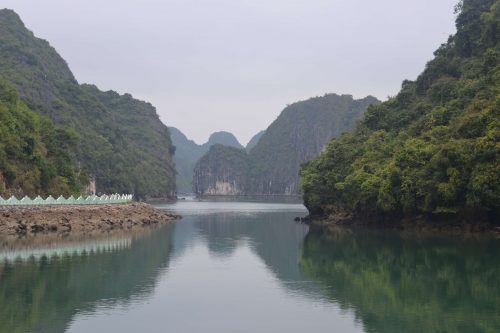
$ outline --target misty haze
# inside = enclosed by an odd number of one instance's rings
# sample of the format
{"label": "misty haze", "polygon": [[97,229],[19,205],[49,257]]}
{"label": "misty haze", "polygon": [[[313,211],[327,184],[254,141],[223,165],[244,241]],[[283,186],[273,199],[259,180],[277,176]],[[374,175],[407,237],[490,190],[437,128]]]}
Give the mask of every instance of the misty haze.
{"label": "misty haze", "polygon": [[371,333],[428,332],[500,332],[500,266],[497,259],[500,254],[500,0],[382,1],[352,0],[186,0],[62,1],[4,0],[0,6],[0,333],[63,332],[348,332]]}

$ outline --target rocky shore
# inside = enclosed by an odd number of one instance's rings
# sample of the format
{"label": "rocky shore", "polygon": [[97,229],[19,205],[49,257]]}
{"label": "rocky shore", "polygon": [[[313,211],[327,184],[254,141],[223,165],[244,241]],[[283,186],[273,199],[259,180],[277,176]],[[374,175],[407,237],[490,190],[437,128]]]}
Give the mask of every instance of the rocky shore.
{"label": "rocky shore", "polygon": [[358,228],[379,229],[389,229],[422,234],[432,234],[436,233],[453,234],[491,234],[500,235],[500,224],[488,220],[483,217],[475,219],[466,218],[458,219],[457,218],[435,217],[431,218],[422,216],[390,218],[370,217],[361,217],[346,213],[344,214],[333,214],[329,216],[308,216],[299,220],[299,221],[327,230],[331,229],[336,231],[340,228],[354,229]]}
{"label": "rocky shore", "polygon": [[165,223],[169,223],[181,218],[179,215],[171,214],[155,208],[145,203],[130,203],[128,204],[94,205],[84,206],[80,205],[48,206],[10,206],[0,207],[0,235],[26,235],[40,233],[79,233],[83,234],[114,230],[129,230]]}

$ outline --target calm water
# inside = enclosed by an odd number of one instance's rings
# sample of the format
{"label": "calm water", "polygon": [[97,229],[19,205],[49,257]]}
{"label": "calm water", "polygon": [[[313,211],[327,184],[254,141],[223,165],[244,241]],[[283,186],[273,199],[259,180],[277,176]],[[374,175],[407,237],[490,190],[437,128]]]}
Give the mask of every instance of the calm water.
{"label": "calm water", "polygon": [[447,237],[413,237],[384,232],[341,232],[322,234],[292,221],[294,217],[307,214],[301,205],[291,204],[186,201],[159,207],[181,213],[185,218],[176,224],[136,234],[119,233],[90,238],[73,237],[62,239],[39,237],[34,240],[1,240],[0,245],[0,332],[302,332],[500,332],[500,241],[488,238],[455,240]]}

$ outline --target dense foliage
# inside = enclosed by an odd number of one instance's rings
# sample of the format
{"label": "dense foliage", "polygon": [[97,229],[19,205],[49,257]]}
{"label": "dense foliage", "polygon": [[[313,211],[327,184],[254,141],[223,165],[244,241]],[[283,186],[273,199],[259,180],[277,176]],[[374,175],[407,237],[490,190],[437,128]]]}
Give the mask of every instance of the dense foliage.
{"label": "dense foliage", "polygon": [[302,171],[304,200],[306,205],[312,214],[329,214],[343,212],[375,216],[428,214],[437,216],[441,214],[480,217],[494,219],[499,216],[500,202],[500,68],[499,64],[500,4],[499,0],[465,0],[457,6],[457,33],[453,36],[435,52],[435,58],[428,63],[423,73],[414,81],[404,81],[398,95],[381,104],[370,107],[355,131],[332,141],[322,155],[307,165]]}
{"label": "dense foliage", "polygon": [[140,197],[151,196],[169,196],[175,191],[175,171],[172,157],[174,150],[167,127],[161,123],[152,104],[133,99],[129,94],[119,95],[113,91],[103,92],[93,86],[78,84],[66,63],[46,41],[36,38],[33,33],[26,29],[19,17],[11,10],[0,10],[0,74],[17,88],[22,99],[32,110],[49,117],[57,124],[75,129],[81,139],[74,152],[82,168],[96,181],[97,192],[124,192],[133,193]]}
{"label": "dense foliage", "polygon": [[178,173],[176,178],[177,190],[178,192],[189,193],[193,191],[193,171],[196,163],[213,145],[220,144],[240,149],[243,148],[234,135],[228,132],[221,131],[211,134],[208,141],[201,145],[196,144],[194,141],[190,140],[178,129],[174,127],[169,127],[171,135],[172,141],[175,147],[175,152],[174,159]]}
{"label": "dense foliage", "polygon": [[[318,156],[329,140],[352,128],[370,104],[378,102],[376,98],[370,96],[356,101],[351,95],[328,94],[321,97],[317,97],[291,104],[285,108],[274,122],[262,134],[258,134],[254,140],[255,146],[249,150],[248,157],[249,164],[245,169],[250,171],[245,177],[249,180],[243,191],[245,195],[299,195],[299,172],[301,164]],[[236,174],[236,170],[231,173],[223,172],[208,165],[204,166],[201,162],[199,168],[211,168],[212,182],[201,182],[196,184],[199,195],[206,192],[202,184],[213,187],[216,181],[235,182],[235,179],[228,179],[228,174]],[[198,174],[208,174],[205,170]],[[226,165],[231,163],[222,163],[219,165]]]}
{"label": "dense foliage", "polygon": [[75,158],[73,152],[78,143],[79,138],[73,130],[57,127],[46,117],[40,116],[31,110],[21,101],[15,88],[0,78],[0,195],[7,197],[14,194],[20,197],[26,195],[34,196],[38,194],[46,195],[75,194],[79,193],[88,178],[75,167]]}

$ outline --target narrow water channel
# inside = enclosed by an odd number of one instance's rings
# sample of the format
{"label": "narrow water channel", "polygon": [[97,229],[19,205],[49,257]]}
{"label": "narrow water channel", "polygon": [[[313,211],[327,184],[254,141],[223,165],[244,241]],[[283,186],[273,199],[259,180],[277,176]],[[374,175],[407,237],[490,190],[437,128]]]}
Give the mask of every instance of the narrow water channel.
{"label": "narrow water channel", "polygon": [[320,233],[292,220],[307,213],[301,204],[285,203],[180,201],[176,204],[157,206],[181,214],[185,217],[175,224],[134,234],[124,233],[89,239],[77,237],[58,241],[39,239],[34,244],[23,241],[2,241],[0,251],[0,332],[315,332],[500,332],[500,240],[484,237],[459,240],[442,236],[424,237],[372,231]]}

